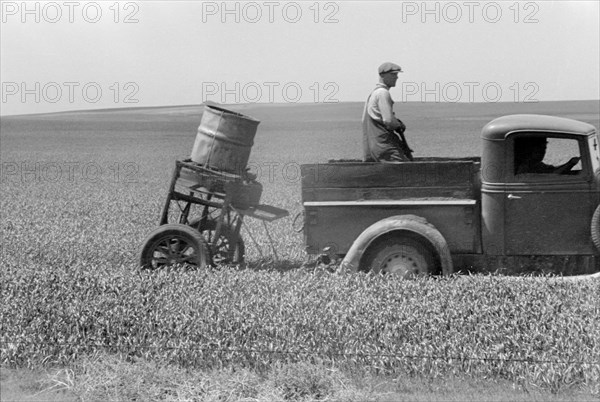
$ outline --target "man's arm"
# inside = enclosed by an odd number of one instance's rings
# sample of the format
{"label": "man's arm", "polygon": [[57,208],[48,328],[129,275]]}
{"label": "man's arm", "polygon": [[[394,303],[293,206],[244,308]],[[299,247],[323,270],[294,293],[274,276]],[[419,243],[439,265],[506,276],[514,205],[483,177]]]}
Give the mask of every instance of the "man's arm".
{"label": "man's arm", "polygon": [[517,169],[515,174],[533,173],[540,174],[566,174],[579,162],[580,158],[575,157],[572,158],[566,163],[557,167],[555,166],[546,164],[542,162],[539,162],[532,165],[526,161],[520,165]]}
{"label": "man's arm", "polygon": [[555,172],[553,173],[559,174],[563,174],[567,173],[580,161],[580,157],[573,157],[566,163],[556,168]]}

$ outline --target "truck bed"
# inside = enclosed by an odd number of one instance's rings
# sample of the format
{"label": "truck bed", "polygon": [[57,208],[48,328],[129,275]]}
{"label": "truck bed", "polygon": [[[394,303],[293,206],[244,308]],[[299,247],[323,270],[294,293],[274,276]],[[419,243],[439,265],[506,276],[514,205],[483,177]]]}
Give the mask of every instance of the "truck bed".
{"label": "truck bed", "polygon": [[448,241],[451,252],[476,253],[481,251],[479,231],[480,186],[479,181],[480,158],[419,158],[412,162],[398,163],[366,163],[358,161],[331,161],[325,164],[309,164],[301,166],[302,178],[302,198],[306,214],[305,229],[307,252],[314,254],[319,253],[325,247],[332,247],[337,254],[344,255],[361,232],[374,223],[389,216],[410,214],[422,216],[435,226]]}
{"label": "truck bed", "polygon": [[369,163],[354,161],[338,161],[322,164],[307,164],[301,166],[302,180],[302,201],[356,200],[423,198],[433,197],[479,199],[479,158],[459,159],[429,158],[419,158],[412,162],[398,163]]}

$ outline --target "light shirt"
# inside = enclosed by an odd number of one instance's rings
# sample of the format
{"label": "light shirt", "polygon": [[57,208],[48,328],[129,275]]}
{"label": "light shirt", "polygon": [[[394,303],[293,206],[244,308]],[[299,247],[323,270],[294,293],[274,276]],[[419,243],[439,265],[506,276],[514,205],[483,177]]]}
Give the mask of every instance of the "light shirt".
{"label": "light shirt", "polygon": [[366,106],[366,112],[371,118],[380,123],[383,123],[388,129],[393,130],[400,127],[401,125],[394,116],[393,107],[394,103],[389,92],[389,87],[382,83],[378,83],[367,102]]}

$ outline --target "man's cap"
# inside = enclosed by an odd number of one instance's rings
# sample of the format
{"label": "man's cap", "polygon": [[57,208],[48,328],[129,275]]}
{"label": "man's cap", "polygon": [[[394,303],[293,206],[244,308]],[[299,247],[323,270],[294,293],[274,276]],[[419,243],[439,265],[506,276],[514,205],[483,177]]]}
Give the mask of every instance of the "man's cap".
{"label": "man's cap", "polygon": [[379,66],[378,71],[380,75],[387,73],[394,72],[398,73],[399,72],[403,72],[401,67],[398,65],[394,63],[389,62],[385,62]]}

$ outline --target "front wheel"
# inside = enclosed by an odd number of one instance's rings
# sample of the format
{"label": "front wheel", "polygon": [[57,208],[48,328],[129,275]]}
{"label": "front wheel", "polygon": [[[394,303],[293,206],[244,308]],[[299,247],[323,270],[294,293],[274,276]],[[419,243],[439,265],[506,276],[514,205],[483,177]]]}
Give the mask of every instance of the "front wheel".
{"label": "front wheel", "polygon": [[420,276],[427,276],[435,271],[435,259],[430,249],[421,242],[408,237],[392,237],[382,240],[374,245],[369,249],[364,257],[362,264],[363,269],[375,273],[381,273],[392,274],[404,279],[408,279]]}
{"label": "front wheel", "polygon": [[178,224],[167,224],[159,227],[148,235],[142,246],[140,254],[140,264],[142,268],[149,269],[157,269],[178,264],[186,264],[204,268],[208,266],[208,258],[209,254],[204,239],[200,233],[186,225]]}

